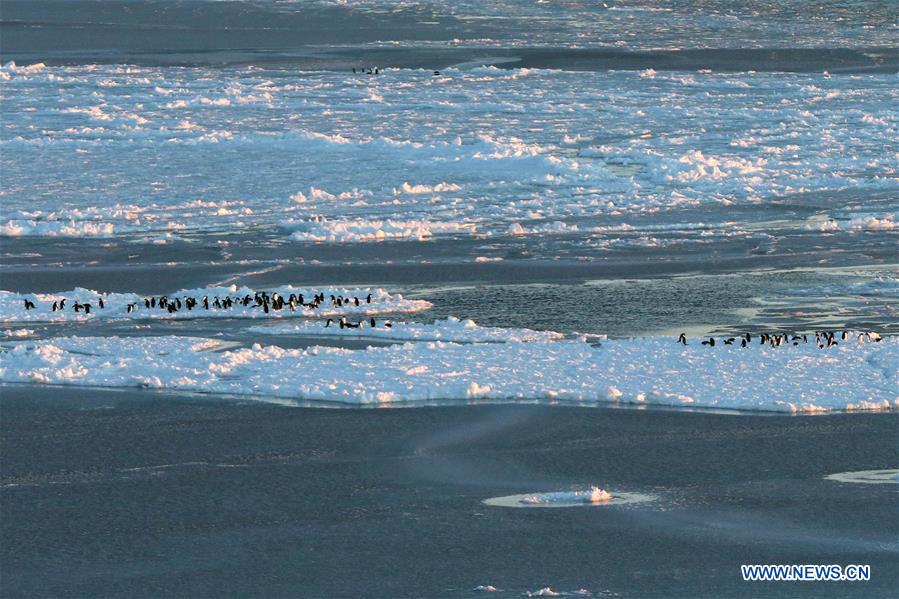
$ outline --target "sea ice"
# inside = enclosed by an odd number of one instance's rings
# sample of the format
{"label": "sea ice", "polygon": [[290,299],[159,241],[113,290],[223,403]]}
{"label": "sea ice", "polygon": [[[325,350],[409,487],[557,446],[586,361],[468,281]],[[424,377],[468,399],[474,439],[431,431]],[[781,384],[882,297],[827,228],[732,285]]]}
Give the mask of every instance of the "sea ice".
{"label": "sea ice", "polygon": [[808,344],[773,347],[760,345],[707,347],[694,343],[683,347],[670,338],[611,340],[596,348],[582,339],[515,343],[454,343],[426,341],[354,350],[332,347],[288,349],[269,344],[209,353],[209,339],[164,336],[144,338],[72,337],[4,342],[0,381],[120,387],[144,387],[206,393],[236,394],[272,398],[339,402],[357,405],[441,401],[467,402],[474,398],[495,401],[536,400],[593,404],[613,403],[809,413],[850,409],[899,410],[895,375],[899,361],[899,337],[889,337],[878,343],[848,341],[824,350]]}
{"label": "sea ice", "polygon": [[329,327],[322,321],[308,321],[267,326],[254,326],[247,329],[251,332],[273,335],[320,336],[331,336],[373,338],[389,340],[464,342],[527,342],[560,340],[566,336],[552,331],[478,326],[474,321],[451,317],[429,324],[409,322],[391,322],[389,328],[385,326],[385,321],[376,319],[376,327],[371,327],[367,319],[362,320],[360,328],[340,328],[339,323],[334,321]]}
{"label": "sea ice", "polygon": [[[432,304],[423,300],[409,300],[398,294],[391,294],[382,289],[364,288],[351,289],[341,288],[326,288],[316,289],[287,286],[266,290],[270,293],[275,292],[286,298],[293,294],[303,294],[307,304],[316,293],[325,293],[325,302],[317,309],[298,307],[295,312],[286,307],[280,310],[266,313],[253,303],[247,306],[236,303],[230,308],[219,308],[214,305],[215,299],[253,297],[257,290],[234,285],[226,287],[197,288],[157,294],[157,298],[164,295],[170,300],[192,297],[200,301],[206,295],[210,304],[208,311],[201,304],[188,311],[185,307],[173,313],[160,308],[147,308],[144,302],[145,296],[132,293],[107,293],[81,288],[63,292],[23,294],[0,290],[0,323],[79,321],[112,318],[116,319],[133,318],[137,319],[232,318],[335,317],[341,315],[369,315],[390,312],[414,312],[428,309]],[[360,299],[360,305],[350,302],[338,307],[330,301],[330,295]],[[91,304],[91,313],[73,311],[75,302]],[[64,298],[67,302],[64,309],[53,311],[53,304]],[[24,309],[25,299],[35,303],[37,308],[28,310]],[[104,308],[99,307],[99,299],[104,301]],[[372,297],[371,303],[366,302],[369,293]],[[128,305],[133,306],[133,312],[128,312]]]}

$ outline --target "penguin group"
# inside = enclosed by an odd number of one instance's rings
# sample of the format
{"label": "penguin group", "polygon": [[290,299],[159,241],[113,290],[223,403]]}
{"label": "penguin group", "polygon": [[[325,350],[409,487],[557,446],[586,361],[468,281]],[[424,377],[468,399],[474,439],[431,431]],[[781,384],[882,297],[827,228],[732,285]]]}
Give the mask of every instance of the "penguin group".
{"label": "penguin group", "polygon": [[[345,316],[336,321],[340,329],[351,328],[363,328],[366,324],[371,328],[375,328],[378,326],[375,318],[371,317],[367,323],[363,320],[358,321],[354,323],[348,321]],[[327,328],[335,321],[331,318],[328,318],[324,327]],[[388,328],[392,328],[392,323],[388,321],[382,324],[383,327]]]}
{"label": "penguin group", "polygon": [[[228,310],[236,306],[262,310],[265,314],[287,310],[294,312],[298,309],[316,310],[324,306],[340,308],[372,303],[372,293],[362,298],[332,295],[328,298],[324,292],[319,292],[308,298],[301,293],[285,297],[276,292],[259,291],[251,295],[238,296],[210,297],[206,295],[199,298],[190,296],[170,297],[165,295],[145,297],[140,301],[126,304],[125,309],[128,314],[134,313],[142,305],[145,310],[161,310],[170,314],[186,311]],[[91,303],[75,301],[71,306],[76,313],[91,314],[93,307]],[[52,301],[51,312],[63,311],[66,307],[67,298]],[[24,298],[24,310],[37,309],[36,302]],[[96,304],[99,309],[106,309],[104,298],[98,297]]]}
{"label": "penguin group", "polygon": [[352,73],[355,74],[380,75],[381,73],[379,67],[370,68],[372,67],[365,68],[361,68],[357,69],[356,67],[352,67]]}
{"label": "penguin group", "polygon": [[[760,333],[755,337],[761,346],[779,347],[783,345],[791,345],[796,346],[813,342],[820,350],[840,345],[840,341],[846,341],[850,339],[851,335],[849,331],[815,331],[813,341],[808,334],[772,333]],[[723,345],[734,345],[738,340],[741,348],[749,347],[753,342],[754,337],[748,332],[738,337],[730,337],[723,340]],[[870,331],[858,334],[856,338],[858,341],[873,342],[879,342],[884,338],[876,332]],[[713,336],[701,341],[703,346],[715,347],[717,342]],[[688,344],[685,333],[681,333],[676,341],[684,346]]]}

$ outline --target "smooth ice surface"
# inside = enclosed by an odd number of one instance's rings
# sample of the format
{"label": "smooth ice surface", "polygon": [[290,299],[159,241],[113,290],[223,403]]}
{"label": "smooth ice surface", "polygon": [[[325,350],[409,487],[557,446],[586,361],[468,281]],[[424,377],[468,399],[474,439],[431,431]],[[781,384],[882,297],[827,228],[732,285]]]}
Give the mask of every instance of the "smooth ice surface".
{"label": "smooth ice surface", "polygon": [[315,346],[304,350],[261,345],[228,351],[209,352],[210,347],[220,348],[219,342],[198,338],[162,336],[148,338],[72,337],[4,343],[0,381],[9,382],[151,388],[362,404],[451,400],[531,400],[634,404],[814,413],[835,410],[887,410],[899,408],[895,376],[899,359],[899,337],[888,338],[876,344],[850,340],[824,351],[811,344],[773,348],[768,346],[681,346],[669,337],[610,341],[597,348],[581,340],[523,343],[459,344],[439,342],[422,342],[359,350]]}
{"label": "smooth ice surface", "polygon": [[551,331],[480,326],[472,320],[462,320],[452,317],[428,324],[411,322],[391,322],[389,328],[385,326],[385,321],[376,319],[376,327],[371,327],[367,319],[360,320],[360,328],[340,328],[339,323],[334,321],[329,327],[322,321],[306,321],[294,324],[249,327],[248,331],[273,335],[328,336],[373,338],[395,340],[460,342],[521,342],[550,341],[563,339],[564,335]]}
{"label": "smooth ice surface", "polygon": [[[147,308],[144,303],[145,296],[132,293],[106,293],[80,288],[68,291],[51,293],[22,294],[0,290],[0,323],[82,321],[107,318],[114,319],[132,318],[137,319],[256,318],[274,318],[377,314],[387,312],[414,312],[427,309],[432,305],[425,300],[409,300],[398,294],[391,294],[382,289],[360,288],[306,288],[286,286],[266,290],[269,294],[275,292],[286,298],[293,294],[303,294],[306,302],[310,302],[314,294],[324,293],[326,298],[318,309],[299,307],[294,312],[287,307],[266,313],[253,303],[247,306],[235,303],[231,308],[217,308],[212,305],[215,300],[229,297],[236,301],[248,295],[253,296],[257,290],[233,286],[190,289],[158,294],[157,299],[164,295],[170,300],[193,297],[202,303],[189,311],[184,307],[173,314],[159,307]],[[330,301],[330,295],[360,299],[359,307],[353,302],[338,306]],[[73,311],[75,302],[91,304],[91,313]],[[53,303],[66,298],[65,309],[53,311]],[[37,307],[29,310],[24,309],[25,299],[34,302]],[[208,310],[203,308],[202,299],[205,295],[211,304]],[[105,308],[99,308],[99,299],[104,301]],[[129,313],[127,308],[130,303],[135,309]],[[372,295],[371,304],[366,301],[368,294]]]}

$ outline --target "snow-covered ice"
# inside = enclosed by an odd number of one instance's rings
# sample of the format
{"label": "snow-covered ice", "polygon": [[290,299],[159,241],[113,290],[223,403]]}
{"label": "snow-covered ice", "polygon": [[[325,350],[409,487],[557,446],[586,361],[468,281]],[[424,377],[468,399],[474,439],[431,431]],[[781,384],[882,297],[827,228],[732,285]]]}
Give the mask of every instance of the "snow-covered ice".
{"label": "snow-covered ice", "polygon": [[390,322],[390,327],[385,327],[385,321],[376,321],[376,327],[371,327],[368,320],[362,320],[359,328],[340,328],[339,323],[334,321],[329,327],[322,321],[308,321],[267,326],[256,326],[248,328],[249,332],[277,335],[318,336],[334,336],[356,338],[372,338],[388,340],[437,341],[465,343],[490,342],[527,342],[560,340],[566,336],[553,331],[539,331],[524,329],[480,326],[472,320],[463,320],[453,317],[427,324],[411,322]]}
{"label": "snow-covered ice", "polygon": [[[742,207],[740,219],[762,219],[767,206],[785,197],[845,193],[857,198],[811,216],[810,232],[859,236],[895,232],[896,201],[867,202],[863,197],[899,192],[899,159],[884,141],[895,137],[899,120],[895,74],[875,74],[655,72],[651,78],[632,71],[582,72],[484,67],[467,70],[447,69],[440,78],[425,70],[389,70],[379,77],[358,77],[336,72],[301,72],[262,68],[178,68],[111,65],[3,67],[0,88],[7,116],[0,125],[0,161],[5,177],[0,196],[0,236],[105,237],[233,229],[250,225],[277,231],[296,242],[341,243],[481,236],[619,238],[625,225],[687,223],[677,215],[686,209]],[[191,176],[161,177],[159,172],[187,173]],[[250,176],[234,164],[253,164]]]}
{"label": "snow-covered ice", "polygon": [[69,337],[4,343],[0,381],[9,382],[151,388],[301,400],[319,400],[359,405],[407,402],[494,400],[530,400],[578,402],[589,404],[623,403],[684,407],[812,413],[836,410],[899,410],[895,375],[899,361],[899,338],[889,337],[878,343],[846,342],[822,351],[812,344],[772,348],[768,346],[680,346],[671,337],[608,341],[598,348],[580,339],[523,343],[460,344],[441,342],[416,342],[357,350],[329,347],[287,349],[272,345],[208,352],[208,339],[164,336],[147,338]]}
{"label": "snow-covered ice", "polygon": [[[303,294],[307,304],[316,293],[325,293],[325,302],[315,309],[297,306],[296,312],[286,308],[267,312],[253,303],[247,306],[237,303],[229,308],[217,307],[213,302],[230,297],[235,301],[248,295],[254,297],[257,290],[233,285],[225,287],[214,287],[189,289],[157,294],[156,298],[165,296],[170,300],[192,297],[201,300],[206,295],[210,304],[208,311],[200,304],[189,310],[185,307],[176,312],[169,312],[158,307],[146,308],[144,301],[147,296],[130,293],[106,293],[82,288],[54,293],[29,293],[23,294],[0,290],[0,322],[8,323],[23,322],[54,322],[133,318],[137,319],[256,318],[274,318],[352,315],[370,315],[388,312],[415,312],[427,309],[432,305],[428,301],[407,299],[399,294],[392,294],[382,289],[364,288],[308,288],[285,286],[265,290],[270,294],[274,292],[287,299],[292,294]],[[352,302],[337,306],[331,302],[330,295],[360,299],[359,306]],[[74,310],[75,302],[92,304],[90,313]],[[66,298],[65,308],[54,312],[53,303]],[[25,299],[34,302],[36,307],[29,310],[24,309]],[[104,308],[99,307],[99,299],[104,301]],[[370,293],[372,297],[370,304],[366,299]],[[133,306],[133,312],[128,312],[128,305]]]}

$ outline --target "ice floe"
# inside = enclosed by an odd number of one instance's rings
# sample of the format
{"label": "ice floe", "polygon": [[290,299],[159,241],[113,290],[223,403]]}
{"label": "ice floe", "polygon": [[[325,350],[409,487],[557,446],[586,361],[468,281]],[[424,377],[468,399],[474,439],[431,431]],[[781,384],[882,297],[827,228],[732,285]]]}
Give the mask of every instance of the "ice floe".
{"label": "ice floe", "polygon": [[[392,294],[382,289],[362,288],[309,288],[286,286],[266,290],[269,294],[276,293],[285,298],[303,295],[307,304],[312,302],[313,295],[323,293],[326,299],[319,307],[313,308],[297,305],[294,311],[288,305],[280,309],[265,310],[254,302],[244,306],[241,300],[248,296],[254,298],[258,290],[234,286],[198,288],[157,294],[156,299],[166,297],[169,302],[181,302],[178,311],[169,311],[158,306],[148,307],[145,302],[149,297],[132,293],[107,293],[81,288],[63,292],[22,294],[8,291],[0,291],[0,322],[52,322],[131,318],[140,319],[215,318],[276,318],[379,314],[387,312],[415,312],[427,309],[432,305],[428,301],[407,299],[399,294]],[[358,306],[352,301],[338,305],[330,300],[331,296],[360,299]],[[200,303],[189,310],[184,302],[187,297],[195,298]],[[91,310],[75,309],[75,304],[90,304]],[[220,303],[230,297],[234,304],[227,308]],[[35,308],[25,309],[26,300],[35,304]],[[66,304],[60,309],[58,304],[64,299]],[[208,300],[208,309],[203,302],[205,296]]]}
{"label": "ice floe", "polygon": [[562,491],[552,491],[524,494],[519,494],[487,498],[481,502],[487,505],[497,507],[524,508],[561,508],[603,506],[618,506],[653,501],[655,496],[643,493],[616,491],[610,492],[594,485],[581,489]]}
{"label": "ice floe", "polygon": [[475,231],[475,225],[462,223],[400,220],[369,220],[365,219],[343,220],[314,219],[309,221],[291,224],[290,227],[299,229],[290,234],[290,238],[297,241],[329,242],[336,243],[349,243],[391,240],[425,240],[436,235],[459,234],[467,235]]}
{"label": "ice floe", "polygon": [[521,500],[522,503],[534,505],[539,504],[548,504],[556,502],[571,503],[582,503],[591,504],[606,503],[612,500],[612,494],[598,487],[594,486],[588,490],[582,491],[544,493],[533,494],[524,496]]}
{"label": "ice floe", "polygon": [[376,319],[374,328],[368,319],[358,320],[359,328],[340,327],[340,322],[327,323],[320,320],[267,326],[256,326],[248,328],[249,332],[273,335],[321,336],[331,336],[393,340],[424,341],[438,341],[464,343],[503,342],[528,342],[562,340],[565,336],[559,332],[524,329],[479,326],[472,320],[462,320],[454,317],[428,324],[411,322],[392,322]]}
{"label": "ice floe", "polygon": [[868,484],[899,484],[899,469],[884,469],[882,470],[870,470],[845,472],[827,475],[824,479],[845,483]]}
{"label": "ice floe", "polygon": [[357,350],[329,347],[294,349],[260,345],[220,352],[198,351],[208,340],[180,337],[126,338],[65,337],[32,341],[5,341],[0,381],[67,385],[136,386],[196,392],[234,394],[286,399],[331,401],[358,405],[408,402],[494,400],[532,400],[577,402],[591,404],[622,403],[684,407],[812,413],[851,408],[884,410],[899,409],[895,376],[899,357],[899,338],[891,337],[877,343],[847,342],[822,350],[811,344],[773,348],[767,345],[706,347],[695,344],[683,347],[668,337],[610,341],[597,348],[582,340],[460,344],[441,342],[416,342]]}
{"label": "ice floe", "polygon": [[[113,237],[160,231],[223,231],[246,225],[277,230],[297,242],[350,243],[477,235],[614,237],[621,218],[636,216],[631,224],[665,225],[681,210],[740,206],[738,227],[766,217],[769,204],[785,197],[814,198],[832,193],[850,195],[854,213],[835,225],[844,235],[880,235],[895,231],[895,201],[869,201],[873,194],[897,195],[897,156],[870,140],[894,137],[899,121],[894,73],[827,77],[819,73],[694,73],[605,71],[592,73],[529,69],[476,68],[437,78],[427,71],[395,69],[381,77],[360,79],[346,73],[285,71],[280,69],[129,67],[114,65],[24,67],[10,64],[0,69],[7,115],[0,140],[4,187],[0,194],[0,236]],[[830,234],[835,226],[824,220],[819,232]],[[253,177],[234,164],[252,164]],[[146,156],[153,156],[155,168],[146,168]]]}

